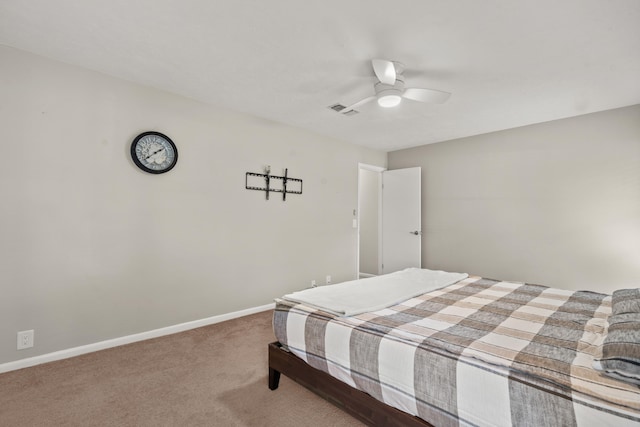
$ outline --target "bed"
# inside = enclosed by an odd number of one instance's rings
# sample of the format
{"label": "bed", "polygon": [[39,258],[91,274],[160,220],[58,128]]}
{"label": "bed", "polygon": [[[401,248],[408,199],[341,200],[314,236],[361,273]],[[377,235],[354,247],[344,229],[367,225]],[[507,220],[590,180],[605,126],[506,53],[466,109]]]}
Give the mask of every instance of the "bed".
{"label": "bed", "polygon": [[[322,287],[320,298],[306,299],[305,291],[277,298],[273,321],[276,342],[269,345],[269,388],[275,390],[282,373],[334,403],[369,425],[425,426],[490,425],[563,426],[640,426],[640,360],[638,338],[640,315],[640,294],[634,289],[616,296],[584,291],[570,291],[530,284],[500,281],[452,273],[453,280],[439,281],[442,272],[420,269],[408,269],[384,277],[344,283],[336,307],[325,303],[333,288]],[[386,304],[368,298],[383,293],[377,290],[390,285],[393,289]],[[342,306],[340,301],[366,300],[362,307]],[[424,281],[428,285],[420,290],[413,284]],[[401,284],[408,281],[412,282],[405,292]]]}

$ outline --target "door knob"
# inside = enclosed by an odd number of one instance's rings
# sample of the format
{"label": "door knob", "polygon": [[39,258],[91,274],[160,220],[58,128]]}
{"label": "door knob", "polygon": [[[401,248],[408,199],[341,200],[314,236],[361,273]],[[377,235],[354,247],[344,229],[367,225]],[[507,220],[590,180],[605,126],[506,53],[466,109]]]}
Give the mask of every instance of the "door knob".
{"label": "door knob", "polygon": [[416,235],[421,235],[421,231],[413,231],[409,233]]}

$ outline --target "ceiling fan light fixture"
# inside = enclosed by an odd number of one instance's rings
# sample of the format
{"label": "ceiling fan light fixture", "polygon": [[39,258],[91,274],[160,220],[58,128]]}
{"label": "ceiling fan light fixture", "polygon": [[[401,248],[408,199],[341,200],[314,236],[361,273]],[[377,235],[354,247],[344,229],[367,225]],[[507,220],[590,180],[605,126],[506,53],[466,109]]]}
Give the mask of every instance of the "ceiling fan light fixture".
{"label": "ceiling fan light fixture", "polygon": [[406,98],[412,101],[442,104],[451,96],[451,93],[433,89],[423,88],[405,88],[404,75],[403,77],[404,65],[398,62],[377,59],[373,59],[372,64],[373,70],[378,80],[374,85],[375,94],[354,103],[349,106],[335,110],[335,106],[329,107],[344,115],[357,114],[358,112],[357,108],[376,99],[379,106],[385,108],[391,108],[396,107],[402,102],[402,98]]}
{"label": "ceiling fan light fixture", "polygon": [[391,108],[396,106],[400,104],[401,100],[401,96],[397,94],[391,93],[386,94],[380,93],[377,99],[378,105],[385,108]]}

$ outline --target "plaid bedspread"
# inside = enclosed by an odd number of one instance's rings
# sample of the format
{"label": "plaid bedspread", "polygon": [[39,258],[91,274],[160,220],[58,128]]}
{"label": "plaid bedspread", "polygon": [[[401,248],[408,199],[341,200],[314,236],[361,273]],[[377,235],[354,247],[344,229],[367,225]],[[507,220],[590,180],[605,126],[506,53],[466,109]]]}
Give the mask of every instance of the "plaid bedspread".
{"label": "plaid bedspread", "polygon": [[274,316],[274,331],[280,343],[311,365],[390,405],[421,418],[436,426],[478,425],[559,426],[640,426],[640,388],[601,375],[590,366],[604,338],[611,309],[611,296],[583,291],[568,291],[537,285],[495,281],[472,276],[457,283],[381,310],[350,317],[338,317],[312,308],[278,299]]}

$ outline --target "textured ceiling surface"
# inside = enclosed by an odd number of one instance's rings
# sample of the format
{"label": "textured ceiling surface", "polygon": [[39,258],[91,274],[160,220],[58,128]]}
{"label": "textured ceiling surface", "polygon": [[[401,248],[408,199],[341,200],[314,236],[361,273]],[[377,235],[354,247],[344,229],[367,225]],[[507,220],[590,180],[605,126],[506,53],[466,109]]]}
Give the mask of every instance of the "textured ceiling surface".
{"label": "textured ceiling surface", "polygon": [[[490,1],[479,0],[349,1],[324,0],[320,2],[288,0],[254,1],[166,0],[0,0],[0,44],[9,46],[219,106],[379,150],[388,151],[521,126],[640,103],[640,0],[544,0]],[[404,63],[407,86],[439,89],[453,94],[447,103],[438,106],[405,100],[396,108],[384,109],[370,102],[354,116],[344,116],[327,108],[336,103],[347,105],[374,94],[375,78],[370,61],[376,57]]]}

